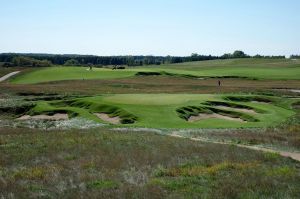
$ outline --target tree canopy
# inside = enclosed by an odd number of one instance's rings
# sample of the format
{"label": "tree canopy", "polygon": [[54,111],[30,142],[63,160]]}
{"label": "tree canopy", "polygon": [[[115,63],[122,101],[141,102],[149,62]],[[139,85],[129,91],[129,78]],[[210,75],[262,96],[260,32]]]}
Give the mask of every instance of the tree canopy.
{"label": "tree canopy", "polygon": [[[191,54],[191,56],[182,56],[184,57],[176,56],[105,56],[83,55],[74,55],[70,54],[66,55],[48,54],[26,54],[8,53],[4,53],[0,54],[0,62],[8,63],[9,66],[13,65],[18,66],[30,66],[37,67],[53,65],[82,66],[92,65],[96,67],[100,67],[110,65],[124,65],[131,66],[154,65],[167,64],[187,62],[223,59],[251,58],[241,50],[237,50],[232,53],[225,54],[221,56],[204,55],[200,55],[196,53]],[[257,55],[252,58],[285,58],[285,56],[265,56]]]}

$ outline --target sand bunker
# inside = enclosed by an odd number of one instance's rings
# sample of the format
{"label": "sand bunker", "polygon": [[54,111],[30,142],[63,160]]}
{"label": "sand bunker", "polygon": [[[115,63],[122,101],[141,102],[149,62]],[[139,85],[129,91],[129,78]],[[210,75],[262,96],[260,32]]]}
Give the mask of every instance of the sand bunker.
{"label": "sand bunker", "polygon": [[22,116],[19,118],[16,119],[18,120],[50,120],[54,121],[61,120],[68,120],[69,118],[68,119],[68,114],[58,114],[60,113],[52,115],[51,116],[47,115],[37,115],[33,116],[27,115]]}
{"label": "sand bunker", "polygon": [[235,118],[231,117],[218,114],[214,113],[212,114],[200,114],[197,116],[192,116],[187,120],[190,122],[194,122],[205,119],[223,119],[232,121],[243,122],[243,123],[247,122],[240,118]]}
{"label": "sand bunker", "polygon": [[109,123],[114,124],[120,124],[121,122],[121,118],[119,117],[111,117],[107,114],[103,113],[97,113],[93,114],[95,115],[102,120]]}
{"label": "sand bunker", "polygon": [[293,89],[289,91],[296,93],[300,93],[300,90]]}
{"label": "sand bunker", "polygon": [[256,101],[251,101],[251,103],[265,104],[272,104],[270,102]]}
{"label": "sand bunker", "polygon": [[227,110],[232,110],[240,112],[248,113],[253,114],[257,114],[257,112],[254,112],[256,111],[250,109],[236,108],[224,106],[215,106],[215,107]]}

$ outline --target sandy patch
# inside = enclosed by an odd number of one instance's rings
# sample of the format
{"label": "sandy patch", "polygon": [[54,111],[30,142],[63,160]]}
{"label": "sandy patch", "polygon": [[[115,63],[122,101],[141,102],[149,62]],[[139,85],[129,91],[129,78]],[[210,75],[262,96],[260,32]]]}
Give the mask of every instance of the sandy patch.
{"label": "sandy patch", "polygon": [[240,112],[248,113],[253,114],[257,114],[257,112],[254,112],[256,111],[250,109],[236,108],[224,106],[215,106],[215,107],[227,110],[232,110]]}
{"label": "sandy patch", "polygon": [[65,120],[69,119],[67,114],[55,114],[51,116],[47,115],[34,115],[36,116],[25,115],[18,118],[16,119],[19,120],[55,120],[53,121],[61,120]]}
{"label": "sandy patch", "polygon": [[192,116],[187,120],[190,122],[195,122],[200,120],[209,119],[223,119],[233,121],[241,122],[245,123],[247,121],[245,121],[240,118],[235,118],[231,117],[218,114],[214,113],[212,114],[200,114],[197,116]]}
{"label": "sandy patch", "polygon": [[289,91],[296,93],[300,93],[300,90],[293,89]]}
{"label": "sandy patch", "polygon": [[272,90],[278,91],[282,91],[296,93],[300,93],[300,90],[298,89],[274,89]]}
{"label": "sandy patch", "polygon": [[251,101],[251,103],[265,104],[272,104],[270,102],[266,102],[258,101]]}
{"label": "sandy patch", "polygon": [[121,122],[121,118],[119,117],[111,117],[107,114],[103,113],[97,113],[93,114],[95,115],[102,120],[109,123],[114,124],[120,124]]}

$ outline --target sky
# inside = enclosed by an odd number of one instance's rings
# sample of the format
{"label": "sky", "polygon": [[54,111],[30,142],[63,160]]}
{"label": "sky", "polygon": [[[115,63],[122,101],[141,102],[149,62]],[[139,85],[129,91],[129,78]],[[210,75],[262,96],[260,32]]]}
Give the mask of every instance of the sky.
{"label": "sky", "polygon": [[220,55],[242,49],[245,53],[252,55],[258,54],[267,55],[283,55],[300,54],[300,0],[251,0],[247,1],[241,0],[0,0],[0,22],[1,26],[0,33],[0,52],[74,54],[111,55],[161,55],[184,56],[194,53],[209,55]]}

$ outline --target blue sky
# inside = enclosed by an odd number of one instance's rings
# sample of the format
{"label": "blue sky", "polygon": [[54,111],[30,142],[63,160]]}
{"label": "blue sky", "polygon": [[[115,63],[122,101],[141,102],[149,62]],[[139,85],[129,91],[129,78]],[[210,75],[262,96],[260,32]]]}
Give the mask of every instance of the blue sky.
{"label": "blue sky", "polygon": [[1,9],[0,16],[0,52],[66,53],[104,55],[189,55],[193,53],[219,55],[239,49],[249,54],[281,55],[300,54],[300,0],[253,0],[249,1],[237,0],[99,0],[0,0]]}

